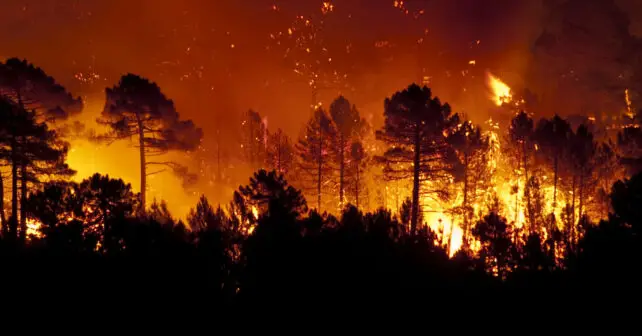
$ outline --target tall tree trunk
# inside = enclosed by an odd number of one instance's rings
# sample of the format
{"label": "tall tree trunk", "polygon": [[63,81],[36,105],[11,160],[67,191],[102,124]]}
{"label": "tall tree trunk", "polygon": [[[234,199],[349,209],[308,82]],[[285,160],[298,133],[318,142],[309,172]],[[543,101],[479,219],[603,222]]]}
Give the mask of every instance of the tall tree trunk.
{"label": "tall tree trunk", "polygon": [[2,234],[5,238],[6,237],[8,233],[8,223],[7,223],[5,214],[4,209],[4,178],[1,171],[0,172],[0,218],[2,229]]}
{"label": "tall tree trunk", "polygon": [[10,235],[11,239],[17,239],[18,215],[18,156],[17,141],[14,139],[12,139],[11,153],[12,159],[12,204],[10,224]]}
{"label": "tall tree trunk", "polygon": [[319,138],[319,149],[318,156],[317,189],[317,209],[320,213],[321,211],[321,181],[322,177],[323,159],[323,132],[320,125]]}
{"label": "tall tree trunk", "polygon": [[[464,156],[464,177],[463,200],[463,209],[464,213],[463,224],[464,228],[463,232],[463,236],[464,244],[466,244],[467,240],[469,222],[468,205],[469,201],[468,200],[468,177],[469,161],[467,152]],[[452,222],[454,228],[454,219]],[[451,236],[452,234],[452,227],[451,229]]]}
{"label": "tall tree trunk", "polygon": [[279,136],[277,140],[277,163],[276,167],[278,172],[281,173],[282,173],[281,160],[281,136],[279,133]]}
{"label": "tall tree trunk", "polygon": [[356,180],[355,193],[356,203],[356,207],[359,208],[359,190],[360,178],[359,173],[360,167],[360,163],[358,160],[356,163]]}
{"label": "tall tree trunk", "polygon": [[584,198],[583,192],[584,180],[584,175],[585,174],[581,173],[578,188],[578,199],[579,203],[578,210],[578,220],[582,219],[583,212]]}
{"label": "tall tree trunk", "polygon": [[343,134],[339,136],[341,137],[339,142],[340,146],[339,157],[340,161],[339,170],[340,175],[339,186],[339,202],[341,210],[343,209],[344,203],[344,176],[345,166],[344,151],[345,147],[344,142],[344,138]]}
{"label": "tall tree trunk", "polygon": [[534,214],[531,210],[533,209],[532,204],[531,195],[532,191],[531,186],[532,186],[529,182],[528,159],[526,151],[526,143],[524,140],[522,143],[522,163],[524,171],[525,176],[525,180],[524,189],[526,201],[526,209],[529,213],[529,217],[530,225],[529,229],[531,233],[537,232],[535,225],[536,225],[535,221]]}
{"label": "tall tree trunk", "polygon": [[26,209],[27,187],[27,178],[26,163],[21,164],[21,179],[20,202],[20,235],[21,239],[26,239],[26,231],[27,227],[26,222]]}
{"label": "tall tree trunk", "polygon": [[558,178],[558,158],[559,157],[555,156],[554,161],[554,181],[553,200],[553,214],[555,214],[556,207],[557,203],[556,201],[556,197]]}
{"label": "tall tree trunk", "polygon": [[411,218],[411,234],[415,235],[418,222],[419,206],[419,199],[420,177],[420,161],[421,157],[420,153],[421,147],[421,136],[419,127],[418,125],[415,131],[414,149],[413,172],[413,186],[412,195]]}
{"label": "tall tree trunk", "polygon": [[570,236],[570,244],[572,248],[574,248],[575,236],[576,218],[575,214],[576,192],[576,178],[575,174],[573,174],[572,183],[572,196],[571,215]]}
{"label": "tall tree trunk", "polygon": [[140,161],[140,171],[141,195],[140,199],[141,203],[141,214],[145,214],[146,210],[146,161],[145,150],[144,131],[144,127],[143,123],[138,114],[136,116],[138,125],[139,137]]}

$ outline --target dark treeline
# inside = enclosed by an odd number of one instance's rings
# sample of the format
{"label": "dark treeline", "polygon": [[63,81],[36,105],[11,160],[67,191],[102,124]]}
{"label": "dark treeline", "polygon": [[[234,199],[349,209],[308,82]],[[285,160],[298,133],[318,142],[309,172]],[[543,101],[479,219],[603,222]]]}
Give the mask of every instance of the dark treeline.
{"label": "dark treeline", "polygon": [[[66,178],[75,173],[64,163],[69,146],[63,139],[74,129],[62,124],[83,105],[41,70],[24,61],[12,59],[0,64],[0,161],[11,185],[5,188],[5,176],[0,177],[0,195],[10,190],[10,210],[0,209],[2,228],[0,239],[1,282],[6,291],[67,300],[79,298],[83,308],[99,298],[101,306],[131,304],[160,309],[173,300],[183,301],[176,307],[188,309],[196,302],[211,308],[255,307],[276,302],[293,308],[330,306],[399,307],[408,302],[433,302],[435,309],[449,312],[473,297],[503,302],[542,292],[550,298],[591,289],[633,291],[637,289],[642,213],[637,209],[642,193],[640,117],[632,116],[616,129],[617,143],[605,135],[596,140],[599,126],[587,119],[576,125],[559,116],[534,120],[517,98],[501,107],[509,116],[505,132],[487,132],[455,112],[425,87],[412,85],[384,100],[385,126],[374,132],[345,97],[338,97],[326,111],[316,107],[295,143],[279,130],[271,133],[258,113],[250,110],[243,124],[241,154],[254,173],[247,184],[236,189],[228,205],[215,206],[203,195],[184,221],[174,218],[163,201],[148,202],[145,193],[146,177],[168,168],[191,184],[194,178],[181,163],[161,159],[169,151],[190,152],[199,146],[203,133],[190,120],[181,120],[173,104],[154,83],[133,74],[124,75],[116,86],[106,90],[107,103],[98,122],[109,126],[110,133],[90,136],[96,141],[132,140],[140,154],[141,192],[136,194],[127,182],[97,174],[77,184]],[[427,220],[432,199],[450,204],[445,212],[462,231],[461,247],[453,252],[454,236]],[[377,206],[362,205],[392,182],[408,182],[408,199],[395,207],[377,200]],[[508,197],[496,188],[500,178],[510,179]],[[524,211],[523,225],[518,225],[520,209]],[[29,225],[39,226],[30,233]]]}
{"label": "dark treeline", "polygon": [[[516,293],[567,293],[589,288],[593,291],[636,290],[640,279],[637,271],[641,251],[640,232],[642,213],[637,209],[642,191],[642,174],[614,184],[611,195],[614,212],[597,226],[585,222],[576,249],[565,250],[562,256],[556,256],[554,240],[545,240],[537,233],[524,233],[516,239],[506,219],[492,211],[473,224],[472,233],[482,245],[477,252],[462,248],[452,259],[440,246],[435,233],[424,227],[412,232],[385,209],[365,214],[349,205],[339,218],[308,211],[306,199],[277,173],[261,170],[252,177],[248,185],[240,187],[226,209],[214,208],[204,196],[190,213],[186,223],[173,218],[163,203],[153,203],[144,215],[135,212],[139,198],[125,182],[97,174],[81,183],[63,182],[49,183],[42,191],[31,194],[27,202],[27,212],[43,223],[41,235],[18,247],[5,237],[0,240],[0,252],[4,284],[21,292],[36,292],[40,295],[92,301],[101,295],[101,304],[145,304],[185,300],[206,303],[206,309],[260,305],[276,302],[286,307],[363,305],[367,306],[437,299],[441,308],[474,297],[483,297],[501,302]],[[251,207],[259,209],[256,218]]]}

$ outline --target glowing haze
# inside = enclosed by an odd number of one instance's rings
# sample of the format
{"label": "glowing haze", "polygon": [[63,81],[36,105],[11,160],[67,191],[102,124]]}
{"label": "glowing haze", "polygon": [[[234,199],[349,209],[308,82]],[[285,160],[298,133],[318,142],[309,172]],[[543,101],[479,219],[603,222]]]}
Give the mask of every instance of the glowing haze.
{"label": "glowing haze", "polygon": [[[361,114],[376,127],[381,126],[383,99],[414,81],[427,83],[439,97],[479,124],[488,120],[501,95],[510,95],[509,86],[522,87],[529,58],[529,48],[541,30],[539,25],[544,14],[540,0],[517,1],[441,0],[426,1],[360,0],[311,1],[267,0],[224,1],[194,0],[175,1],[151,0],[128,1],[122,0],[4,0],[0,14],[1,57],[21,57],[41,67],[74,93],[85,97],[86,107],[81,119],[90,128],[96,128],[94,121],[102,109],[104,88],[115,84],[123,73],[132,72],[154,80],[176,104],[178,112],[204,129],[205,137],[201,150],[180,159],[201,175],[197,190],[184,190],[178,180],[168,173],[150,177],[150,198],[166,199],[176,215],[183,216],[202,192],[219,202],[225,202],[236,185],[246,182],[250,172],[234,160],[241,115],[250,108],[259,111],[273,130],[280,128],[294,138],[309,115],[310,101],[327,102],[342,93],[359,107]],[[125,142],[99,146],[84,140],[74,140],[68,162],[78,171],[77,180],[97,171],[124,178],[138,189],[138,153]],[[212,183],[217,158],[224,158],[228,184],[223,188]],[[489,87],[495,96],[488,98]]]}

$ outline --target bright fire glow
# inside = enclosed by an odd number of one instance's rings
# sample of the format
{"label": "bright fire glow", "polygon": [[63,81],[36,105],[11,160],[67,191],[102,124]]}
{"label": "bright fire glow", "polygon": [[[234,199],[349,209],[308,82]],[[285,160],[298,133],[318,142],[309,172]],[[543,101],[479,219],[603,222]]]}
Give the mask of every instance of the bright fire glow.
{"label": "bright fire glow", "polygon": [[492,74],[493,73],[487,72],[487,84],[491,90],[491,94],[490,98],[494,101],[497,106],[500,106],[511,101],[513,97],[512,98],[512,93],[511,88],[500,79]]}

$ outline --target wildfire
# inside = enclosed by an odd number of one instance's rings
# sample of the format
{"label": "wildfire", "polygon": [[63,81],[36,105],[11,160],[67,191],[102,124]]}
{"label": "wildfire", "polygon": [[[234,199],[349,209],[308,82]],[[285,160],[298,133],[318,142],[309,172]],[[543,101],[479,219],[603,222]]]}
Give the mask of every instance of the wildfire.
{"label": "wildfire", "polygon": [[42,223],[34,219],[30,218],[28,218],[26,222],[27,230],[27,237],[30,238],[34,237],[37,238],[41,238],[43,235],[41,231]]}
{"label": "wildfire", "polygon": [[625,89],[625,100],[627,109],[627,113],[626,114],[629,118],[633,118],[634,116],[634,114],[632,104],[630,97],[629,89]]}
{"label": "wildfire", "polygon": [[490,98],[494,101],[497,106],[500,106],[505,103],[512,101],[512,93],[511,88],[500,79],[489,72],[487,72],[487,84],[491,90]]}

